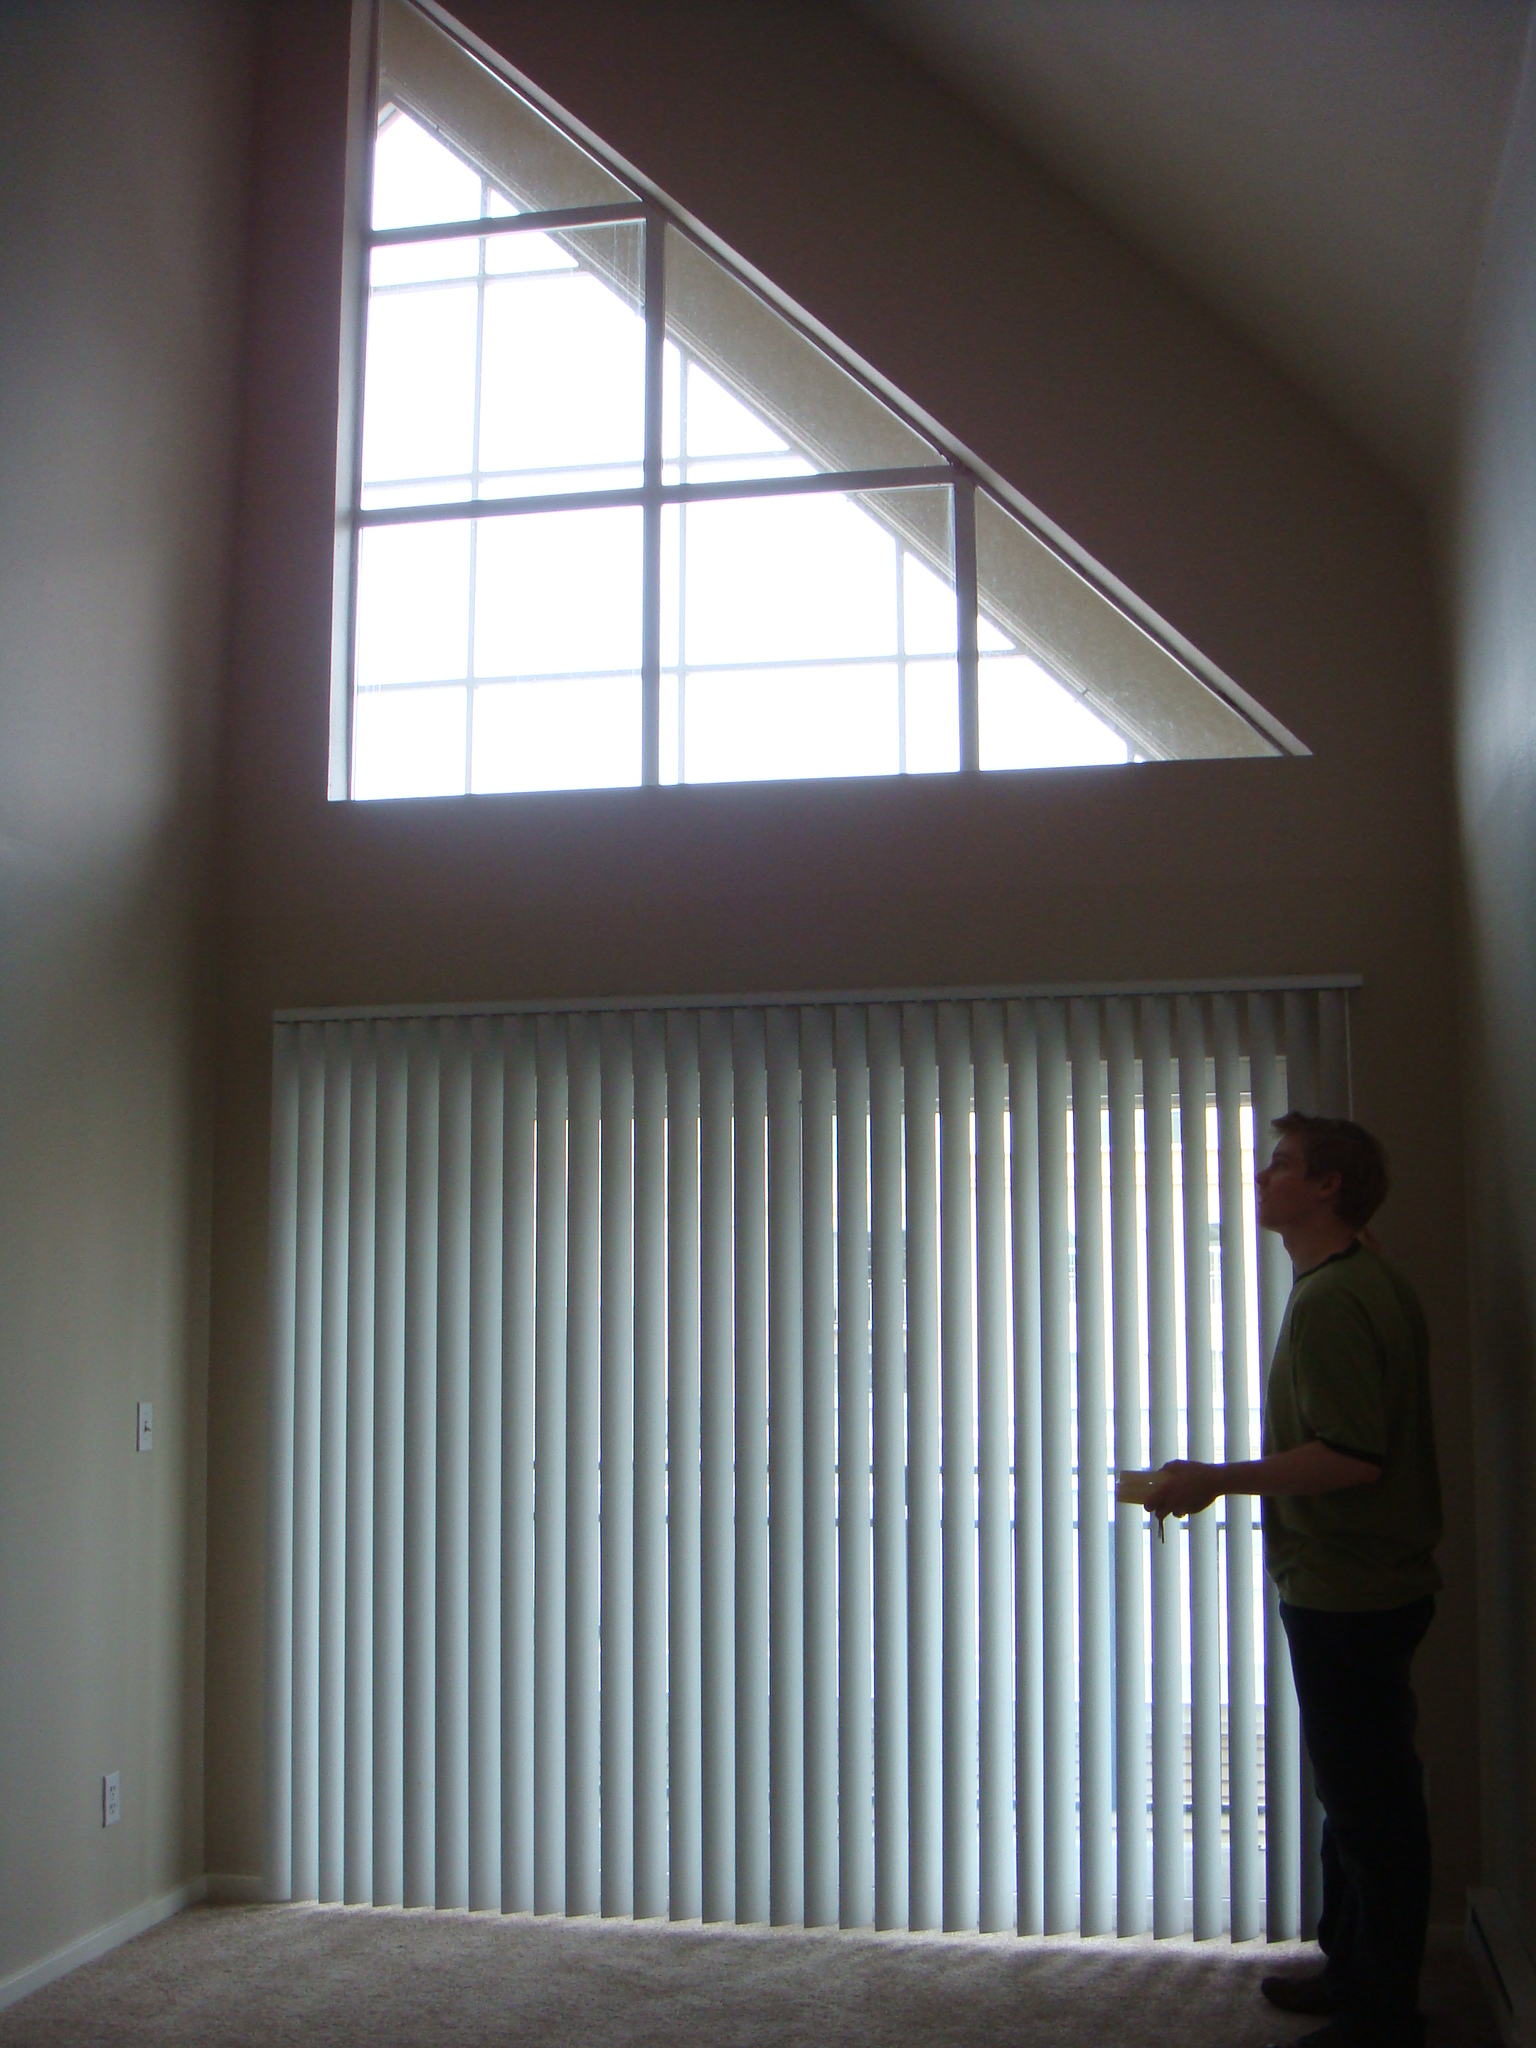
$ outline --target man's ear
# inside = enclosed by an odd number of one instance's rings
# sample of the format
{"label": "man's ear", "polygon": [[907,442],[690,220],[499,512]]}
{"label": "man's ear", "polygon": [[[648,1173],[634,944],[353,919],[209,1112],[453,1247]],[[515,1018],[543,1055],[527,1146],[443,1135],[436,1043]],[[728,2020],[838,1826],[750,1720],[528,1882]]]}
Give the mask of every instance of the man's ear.
{"label": "man's ear", "polygon": [[1319,1194],[1331,1204],[1335,1201],[1342,1188],[1342,1175],[1337,1170],[1328,1173],[1309,1178]]}

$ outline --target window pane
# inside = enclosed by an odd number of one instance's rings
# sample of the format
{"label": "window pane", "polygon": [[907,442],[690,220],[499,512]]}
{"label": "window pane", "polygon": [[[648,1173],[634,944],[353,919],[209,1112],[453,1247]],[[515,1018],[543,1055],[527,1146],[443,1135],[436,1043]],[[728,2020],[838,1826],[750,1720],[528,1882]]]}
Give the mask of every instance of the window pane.
{"label": "window pane", "polygon": [[[517,234],[494,238],[496,257],[547,258],[545,267],[499,272],[485,287],[480,449],[481,494],[507,496],[590,487],[592,469],[603,469],[603,480],[639,484],[644,450],[644,324],[642,315],[643,231],[636,225],[529,238]],[[536,239],[538,248],[507,249]]]}
{"label": "window pane", "polygon": [[605,672],[638,675],[640,663],[642,514],[636,509],[532,513],[477,522],[475,674],[483,680]]}
{"label": "window pane", "polygon": [[399,503],[401,494],[390,486],[434,478],[442,485],[431,495],[442,501],[466,497],[473,458],[477,288],[471,283],[371,292],[368,322],[363,444],[364,504]]}
{"label": "window pane", "polygon": [[366,528],[360,537],[356,617],[356,677],[359,690],[377,686],[464,678],[466,672],[469,636],[470,526],[465,520]]}
{"label": "window pane", "polygon": [[481,215],[481,175],[400,107],[388,104],[382,111],[373,155],[372,226],[379,230],[471,219]]}
{"label": "window pane", "polygon": [[465,775],[465,688],[461,686],[359,692],[355,700],[353,794],[359,798],[412,797],[462,793]]}
{"label": "window pane", "polygon": [[[419,115],[457,153],[484,172],[518,211],[610,203],[633,197],[626,186],[460,46],[400,0],[386,0],[380,11],[379,96]],[[478,202],[465,211],[415,212],[412,223],[468,217],[479,212]]]}
{"label": "window pane", "polygon": [[1124,739],[1097,717],[1083,699],[1065,689],[1033,661],[1025,657],[986,656],[979,665],[981,767],[992,769],[1023,768],[1129,762],[1132,752]]}
{"label": "window pane", "polygon": [[954,661],[921,660],[907,663],[905,671],[904,711],[906,747],[904,766],[908,773],[957,772],[960,765],[958,664]]}
{"label": "window pane", "polygon": [[[742,455],[763,445],[763,427],[771,429],[770,449],[785,449],[819,472],[937,463],[936,450],[813,342],[682,233],[669,228],[666,243],[667,334],[684,358],[703,367],[723,398],[735,401],[734,414],[712,395],[703,399],[696,448],[691,420],[687,455]],[[667,446],[674,452],[681,445],[683,384],[675,379],[668,394]],[[729,449],[719,444],[741,433],[757,437]]]}
{"label": "window pane", "polygon": [[638,785],[641,766],[641,695],[638,675],[480,685],[474,693],[473,788],[479,792]]}
{"label": "window pane", "polygon": [[688,672],[682,684],[683,779],[692,782],[893,774],[899,766],[898,671],[895,663],[724,672]]}
{"label": "window pane", "polygon": [[[950,494],[947,487],[851,495],[829,494],[697,503],[666,510],[662,533],[662,779],[707,780],[924,771],[957,765],[956,608],[950,552]],[[907,595],[912,595],[918,650],[906,638]]]}

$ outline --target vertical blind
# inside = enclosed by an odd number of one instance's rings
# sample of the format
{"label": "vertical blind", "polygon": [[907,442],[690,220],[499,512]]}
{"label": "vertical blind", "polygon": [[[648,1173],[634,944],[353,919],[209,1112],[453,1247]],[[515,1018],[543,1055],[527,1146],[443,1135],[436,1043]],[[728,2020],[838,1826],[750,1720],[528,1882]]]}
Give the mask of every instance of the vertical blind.
{"label": "vertical blind", "polygon": [[1180,994],[809,1002],[280,1020],[275,1031],[271,1201],[271,1404],[265,1789],[266,1885],[273,1898],[818,1925],[1290,1937],[1316,1922],[1316,1822],[1282,1630],[1259,1564],[1255,1503],[1241,1496],[1158,1537],[1141,1509],[1114,1505],[1114,1469],[1253,1452],[1262,1377],[1290,1280],[1281,1246],[1255,1232],[1251,1173],[1287,1105],[1343,1114],[1349,1102],[1346,992],[1322,987]]}

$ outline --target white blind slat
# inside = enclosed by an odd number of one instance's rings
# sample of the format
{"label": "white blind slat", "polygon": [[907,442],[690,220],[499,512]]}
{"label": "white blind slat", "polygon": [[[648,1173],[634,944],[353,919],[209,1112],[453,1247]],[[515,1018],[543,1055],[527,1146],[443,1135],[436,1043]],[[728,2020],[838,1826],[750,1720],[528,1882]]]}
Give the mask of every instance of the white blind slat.
{"label": "white blind slat", "polygon": [[762,1014],[744,1009],[733,1016],[734,1152],[734,1343],[735,1511],[736,1919],[747,1923],[767,1921],[770,1910],[769,1825],[767,1142],[767,1089]]}
{"label": "white blind slat", "polygon": [[837,1566],[839,1921],[846,1927],[868,1927],[875,1923],[872,1583],[871,1292],[869,1206],[869,1084],[866,1012],[844,1005],[836,1012],[837,1254]]}
{"label": "white blind slat", "polygon": [[600,1368],[601,1550],[600,1582],[601,1910],[605,1916],[628,1916],[634,1912],[634,1157],[634,1070],[630,1021],[617,1013],[603,1018],[601,1034],[601,1296]]}
{"label": "white blind slat", "polygon": [[472,1123],[469,1233],[468,1538],[468,1902],[472,1909],[496,1911],[502,1906],[501,1583],[503,1278],[504,1267],[505,1097],[502,1033],[494,1019],[476,1019],[470,1033]]}
{"label": "white blind slat", "polygon": [[1040,1211],[1039,1095],[1034,1019],[1029,1006],[1014,1001],[1007,1010],[1010,1173],[1010,1236],[1013,1330],[1014,1483],[1014,1638],[1017,1925],[1021,1935],[1045,1931],[1042,1561]]}
{"label": "white blind slat", "polygon": [[567,1206],[567,1039],[565,1019],[540,1016],[536,1030],[535,1297],[534,1652],[534,1911],[560,1914],[566,1910],[566,1772],[565,1671],[566,1646]]}
{"label": "white blind slat", "polygon": [[943,1703],[942,1740],[943,1818],[943,1925],[951,1929],[975,1929],[979,1913],[976,1449],[974,1371],[972,1076],[968,1011],[948,1002],[938,1010],[937,1037],[940,1121],[940,1324]]}
{"label": "white blind slat", "polygon": [[1044,1932],[1065,1932],[1077,1927],[1078,1865],[1077,1820],[1078,1764],[1075,1655],[1074,1538],[1071,1298],[1067,1156],[1068,1080],[1065,1009],[1060,1003],[1048,1002],[1036,1006],[1040,1187],[1041,1462],[1041,1567],[1043,1636]]}
{"label": "white blind slat", "polygon": [[345,1657],[348,1266],[351,1162],[351,1068],[347,1026],[339,1021],[324,1025],[324,1129],[321,1306],[320,1473],[317,1787],[318,1895],[326,1903],[343,1898],[345,1849]]}
{"label": "white blind slat", "polygon": [[403,1892],[407,1907],[436,1904],[436,1505],[437,1412],[436,1381],[439,1150],[440,1142],[439,1061],[436,1034],[425,1020],[407,1025],[407,1121],[405,1284],[404,1531]]}
{"label": "white blind slat", "polygon": [[1106,1934],[1114,1928],[1114,1882],[1111,1753],[1111,1658],[1109,1528],[1102,1155],[1103,1079],[1098,1007],[1080,999],[1071,1005],[1071,1091],[1074,1170],[1076,1336],[1079,1731],[1080,1926],[1085,1934]]}
{"label": "white blind slat", "polygon": [[343,1895],[347,1903],[372,1903],[374,1848],[374,1429],[377,1137],[377,1075],[373,1028],[363,1022],[348,1026],[347,1058],[350,1070],[350,1138],[347,1263],[345,1545],[345,1849]]}
{"label": "white blind slat", "polygon": [[699,1263],[699,1080],[698,1019],[690,1013],[674,1012],[667,1019],[667,1516],[669,1912],[674,1919],[697,1919],[702,1913],[700,1614]]}
{"label": "white blind slat", "polygon": [[319,1890],[319,1741],[321,1434],[322,1409],[321,1358],[323,1335],[324,1045],[323,1028],[309,1023],[299,1028],[299,1102],[296,1222],[293,1463],[292,1728],[292,1889],[295,1898],[316,1898]]}
{"label": "white blind slat", "polygon": [[503,1911],[532,1911],[534,1901],[535,1574],[534,1570],[535,1316],[536,1061],[532,1029],[526,1019],[511,1019],[503,1032],[503,1224],[504,1266],[502,1294],[501,1515],[501,1878]]}
{"label": "white blind slat", "polygon": [[733,1316],[732,1137],[733,1091],[731,1021],[727,1012],[706,1011],[700,1019],[700,1396],[701,1492],[700,1500],[702,1917],[709,1922],[731,1921],[736,1915],[733,1419]]}
{"label": "white blind slat", "polygon": [[436,1829],[434,1893],[438,1906],[469,1906],[469,1454],[470,1450],[469,1359],[471,1147],[471,1067],[467,1024],[457,1019],[442,1030],[439,1041],[439,1121],[436,1387],[437,1417],[435,1640]]}
{"label": "white blind slat", "polygon": [[870,1118],[871,1434],[873,1475],[873,1595],[875,1831],[875,1924],[882,1929],[904,1928],[908,1921],[908,1721],[905,1283],[903,1196],[903,1089],[899,1016],[890,1006],[875,1006],[868,1014]]}
{"label": "white blind slat", "polygon": [[943,1680],[939,1345],[936,1125],[937,1089],[935,1018],[931,1006],[908,1005],[904,1011],[907,1384],[908,1805],[909,1923],[916,1930],[942,1926],[942,1740]]}
{"label": "white blind slat", "polygon": [[803,1400],[803,1525],[805,1776],[805,1921],[808,1926],[837,1925],[839,1910],[838,1864],[836,1299],[835,1288],[833,1145],[834,1092],[832,1018],[826,1009],[807,1007],[800,1017],[802,1094]]}
{"label": "white blind slat", "polygon": [[376,1141],[374,1351],[373,1700],[373,1904],[401,1905],[404,1897],[404,1609],[406,1168],[408,1152],[407,1057],[404,1028],[397,1022],[383,1022],[376,1028]]}
{"label": "white blind slat", "polygon": [[[1226,1498],[1227,1740],[1230,1893],[1229,1924],[1233,1940],[1255,1939],[1264,1929],[1258,1838],[1257,1736],[1254,1673],[1254,1505],[1251,1495],[1233,1495]],[[1242,1078],[1237,1004],[1230,996],[1211,1000],[1219,1156],[1218,1205],[1219,1209],[1224,1430],[1223,1457],[1242,1462],[1254,1454],[1249,1412],[1251,1395],[1248,1345],[1246,1228],[1248,1177],[1244,1164],[1241,1110]]]}
{"label": "white blind slat", "polygon": [[634,1019],[635,1137],[634,1622],[634,1910],[638,1917],[658,1917],[668,1911],[667,1773],[666,1280],[666,1080],[664,1026],[658,1012],[642,1012]]}
{"label": "white blind slat", "polygon": [[589,1015],[570,1019],[568,1043],[568,1112],[567,1311],[565,1736],[566,1912],[596,1914],[601,1906],[599,1787],[600,1744],[599,1473],[600,1431],[600,1141],[601,1077],[598,1022]]}
{"label": "white blind slat", "polygon": [[792,1011],[772,1009],[766,1019],[769,1245],[770,1771],[770,1915],[775,1925],[803,1922],[805,1876],[803,1666],[803,1268],[800,1244],[801,1200],[800,1074],[797,1018]]}
{"label": "white blind slat", "polygon": [[[1194,1934],[1198,1940],[1221,1933],[1224,1903],[1221,1861],[1221,1681],[1219,1635],[1219,1568],[1214,1515],[1191,1516],[1188,1527],[1190,1630],[1190,1727]],[[1202,1012],[1194,998],[1180,997],[1176,1004],[1183,1197],[1186,1374],[1189,1457],[1208,1462],[1215,1456],[1214,1382],[1211,1333],[1211,1278],[1205,1033]]]}
{"label": "white blind slat", "polygon": [[[1150,1461],[1154,1468],[1183,1454],[1179,1428],[1174,1250],[1171,1021],[1167,999],[1149,997],[1141,1003],[1145,1175]],[[1184,1855],[1184,1701],[1181,1557],[1182,1532],[1177,1523],[1151,1544],[1152,1670],[1153,1935],[1163,1938],[1185,1932]]]}
{"label": "white blind slat", "polygon": [[[1147,1518],[1137,1506],[1113,1508],[1114,1647],[1115,1651],[1116,1821],[1115,1921],[1117,1933],[1132,1935],[1146,1932],[1148,1893],[1148,1710],[1145,1681],[1144,1601]],[[1129,1001],[1112,998],[1105,1011],[1110,1158],[1114,1466],[1134,1470],[1144,1464],[1142,1344],[1138,1272],[1142,1236],[1138,1214],[1137,1102],[1134,1013]]]}
{"label": "white blind slat", "polygon": [[971,1019],[976,1139],[975,1230],[978,1537],[978,1924],[984,1932],[1011,1928],[1015,1923],[1016,1861],[1013,1815],[1013,1670],[1008,1327],[1006,1093],[1002,1012],[997,1004],[976,1004]]}

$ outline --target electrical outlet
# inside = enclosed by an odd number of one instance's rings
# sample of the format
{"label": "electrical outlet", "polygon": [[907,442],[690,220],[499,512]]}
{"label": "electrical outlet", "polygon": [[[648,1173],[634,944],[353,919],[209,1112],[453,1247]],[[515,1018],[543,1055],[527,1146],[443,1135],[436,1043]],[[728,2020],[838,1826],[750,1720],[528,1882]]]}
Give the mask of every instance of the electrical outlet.
{"label": "electrical outlet", "polygon": [[151,1452],[153,1445],[153,1403],[142,1401],[137,1404],[136,1439],[136,1447],[139,1454]]}
{"label": "electrical outlet", "polygon": [[104,1775],[102,1782],[102,1826],[108,1827],[117,1823],[121,1816],[120,1773],[115,1771]]}

